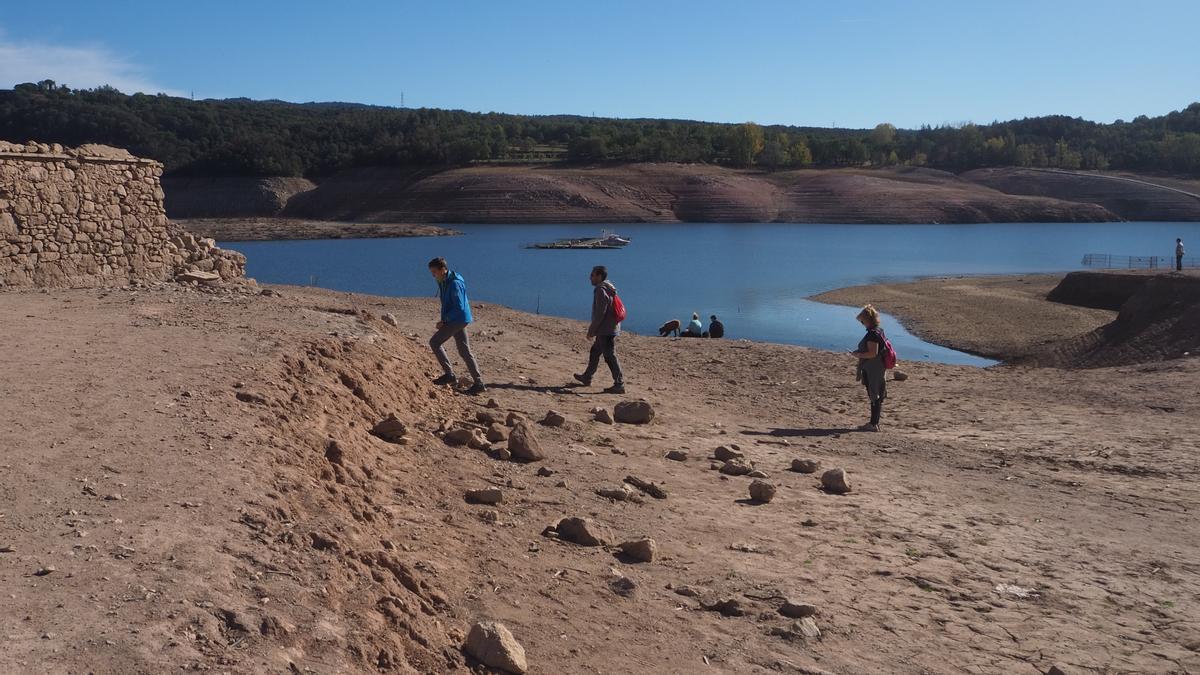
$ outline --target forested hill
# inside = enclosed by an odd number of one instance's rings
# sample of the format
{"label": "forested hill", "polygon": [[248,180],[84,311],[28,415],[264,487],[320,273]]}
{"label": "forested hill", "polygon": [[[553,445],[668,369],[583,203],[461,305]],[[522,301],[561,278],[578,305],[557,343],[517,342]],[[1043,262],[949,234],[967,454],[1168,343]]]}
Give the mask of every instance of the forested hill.
{"label": "forested hill", "polygon": [[0,91],[0,139],[15,141],[36,140],[74,146],[89,142],[114,145],[163,162],[169,172],[177,175],[324,176],[349,168],[368,166],[443,167],[485,162],[699,162],[736,167],[758,166],[769,170],[805,166],[925,166],[955,171],[1001,166],[1112,169],[1200,174],[1200,102],[1166,115],[1102,124],[1059,115],[986,124],[898,129],[887,123],[861,130],[725,124],[675,120],[611,119],[568,116],[529,116],[430,109],[403,109],[338,103],[300,104],[242,99],[197,101],[164,95],[124,94],[109,87],[80,91],[45,81]]}

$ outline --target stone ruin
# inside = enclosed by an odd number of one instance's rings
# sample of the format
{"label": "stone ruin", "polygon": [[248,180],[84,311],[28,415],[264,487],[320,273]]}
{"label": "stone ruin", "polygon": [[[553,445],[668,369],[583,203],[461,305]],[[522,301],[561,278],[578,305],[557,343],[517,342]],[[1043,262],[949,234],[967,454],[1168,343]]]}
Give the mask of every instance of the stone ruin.
{"label": "stone ruin", "polygon": [[0,141],[0,286],[99,286],[174,279],[214,282],[242,278],[246,259],[241,254],[216,248],[214,240],[198,238],[169,221],[165,215],[160,163],[131,155],[125,150],[99,145],[85,145],[75,148],[30,142],[23,145]]}

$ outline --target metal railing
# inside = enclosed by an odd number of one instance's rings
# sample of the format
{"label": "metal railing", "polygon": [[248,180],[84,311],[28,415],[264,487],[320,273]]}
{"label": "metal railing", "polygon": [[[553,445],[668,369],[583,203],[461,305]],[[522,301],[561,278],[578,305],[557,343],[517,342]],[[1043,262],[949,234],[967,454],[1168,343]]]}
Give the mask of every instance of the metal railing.
{"label": "metal railing", "polygon": [[[1083,267],[1105,269],[1153,269],[1174,270],[1176,265],[1175,256],[1132,256],[1090,253],[1083,256],[1082,263]],[[1200,268],[1200,257],[1194,256],[1184,256],[1182,260],[1182,268]]]}

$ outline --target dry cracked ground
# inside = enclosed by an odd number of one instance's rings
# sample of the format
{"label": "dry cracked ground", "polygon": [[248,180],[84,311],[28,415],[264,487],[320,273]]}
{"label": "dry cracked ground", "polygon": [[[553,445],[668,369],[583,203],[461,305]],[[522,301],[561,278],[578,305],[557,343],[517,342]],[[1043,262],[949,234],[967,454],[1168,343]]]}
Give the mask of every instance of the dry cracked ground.
{"label": "dry cracked ground", "polygon": [[[530,673],[1043,673],[1200,672],[1200,527],[1196,520],[1200,359],[1082,372],[901,363],[909,379],[891,383],[883,433],[856,432],[867,407],[844,355],[776,345],[626,336],[619,341],[631,393],[624,397],[602,394],[603,370],[592,387],[565,387],[587,354],[582,324],[481,305],[473,339],[492,391],[477,399],[429,384],[436,370],[424,342],[434,323],[434,303],[278,287],[274,295],[165,285],[144,288],[0,293],[0,343],[6,356],[0,402],[0,672],[486,672],[462,647],[472,623],[502,621],[524,648]],[[475,429],[480,414],[528,416],[546,459],[529,463],[500,459],[502,451],[446,444],[446,429]],[[751,477],[723,474],[712,453],[735,445],[777,491],[769,504],[749,500]],[[640,397],[657,413],[648,425],[604,424],[590,411]],[[564,517],[588,518],[609,545],[581,546],[545,532]],[[636,562],[614,546],[643,536],[658,544],[653,562]],[[842,496],[821,490],[821,470],[843,467],[853,489]],[[392,443],[369,432],[390,413],[400,422]],[[468,504],[467,490],[498,488],[499,504]],[[822,469],[810,474],[790,470],[795,459],[814,459]],[[804,620],[780,614],[785,601],[806,607]],[[537,425],[550,409],[562,414],[562,426]]]}

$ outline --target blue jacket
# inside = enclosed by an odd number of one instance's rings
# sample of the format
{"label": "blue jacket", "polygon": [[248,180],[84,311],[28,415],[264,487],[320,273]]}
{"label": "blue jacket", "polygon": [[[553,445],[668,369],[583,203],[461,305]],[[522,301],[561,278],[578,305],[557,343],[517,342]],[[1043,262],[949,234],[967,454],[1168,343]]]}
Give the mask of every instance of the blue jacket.
{"label": "blue jacket", "polygon": [[449,271],[444,281],[438,282],[439,294],[441,301],[441,321],[448,323],[472,323],[472,317],[464,279],[454,271]]}

